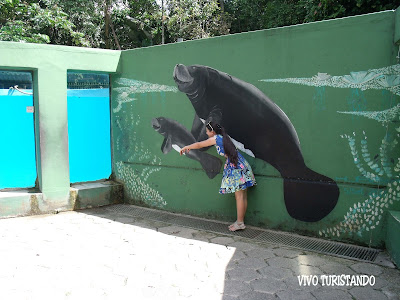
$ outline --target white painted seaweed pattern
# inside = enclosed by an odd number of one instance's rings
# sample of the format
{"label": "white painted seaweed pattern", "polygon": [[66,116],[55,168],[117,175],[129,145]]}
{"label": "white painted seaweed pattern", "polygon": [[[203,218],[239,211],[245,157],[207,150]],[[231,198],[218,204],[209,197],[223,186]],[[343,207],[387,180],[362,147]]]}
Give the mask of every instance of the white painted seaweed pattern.
{"label": "white painted seaweed pattern", "polygon": [[[342,135],[341,138],[347,138],[355,165],[363,176],[371,181],[379,184],[383,175],[392,181],[388,183],[385,190],[370,194],[365,201],[357,203],[350,207],[343,220],[336,225],[319,231],[319,235],[327,237],[330,236],[338,237],[344,233],[354,233],[362,237],[363,232],[373,230],[381,224],[383,212],[396,202],[394,201],[400,201],[400,158],[397,156],[397,163],[393,167],[393,171],[388,158],[390,153],[399,144],[396,138],[389,142],[387,135],[383,138],[379,151],[380,162],[377,161],[377,157],[373,159],[368,149],[367,136],[363,130],[363,137],[360,142],[361,152],[362,162],[356,146],[355,132],[351,135]],[[338,76],[334,76],[324,73],[319,73],[315,76],[308,78],[264,79],[259,81],[270,82],[281,82],[320,87],[352,88],[364,90],[370,89],[387,90],[393,94],[399,96],[400,94],[400,64],[387,67],[358,72],[351,72],[350,75]],[[391,122],[400,120],[400,104],[389,109],[381,111],[337,112],[339,113],[356,115],[375,120],[386,126]],[[400,127],[397,127],[395,131],[400,132]],[[366,169],[364,163],[369,167],[370,171]]]}
{"label": "white painted seaweed pattern", "polygon": [[382,216],[385,210],[392,206],[396,201],[400,201],[400,158],[397,156],[397,161],[392,170],[392,165],[388,158],[390,153],[395,149],[399,141],[395,138],[390,142],[386,134],[382,141],[379,154],[380,160],[378,161],[372,157],[368,149],[367,136],[363,130],[363,139],[361,139],[361,156],[371,171],[367,171],[366,168],[360,158],[359,153],[356,147],[355,138],[355,134],[353,131],[353,136],[347,135],[340,136],[347,139],[349,143],[350,149],[355,165],[363,176],[379,185],[384,175],[390,180],[385,190],[379,192],[375,192],[369,195],[367,200],[354,204],[354,207],[350,207],[348,213],[344,216],[344,220],[335,226],[319,231],[319,234],[327,237],[331,235],[339,237],[341,233],[355,233],[361,236],[364,231],[369,231],[375,229],[381,222]]}
{"label": "white painted seaweed pattern", "polygon": [[[125,187],[129,197],[141,201],[154,207],[164,207],[167,203],[163,198],[158,191],[154,190],[150,185],[146,183],[150,175],[155,172],[160,171],[161,159],[154,154],[153,160],[149,163],[154,166],[145,167],[139,174],[135,173],[134,169],[130,166],[121,161],[116,163],[118,175],[125,183]],[[178,92],[176,87],[151,83],[142,81],[125,78],[118,78],[115,83],[123,86],[113,88],[113,91],[117,93],[116,99],[118,103],[117,107],[113,108],[113,113],[120,113],[124,103],[127,103],[139,100],[133,96],[139,94],[155,92]],[[151,159],[153,154],[147,149],[142,141],[139,142],[136,131],[134,131],[128,137],[130,145],[135,145],[128,161],[142,161]],[[130,115],[130,124],[139,125],[140,121],[140,115],[134,116]],[[116,142],[117,151],[122,151],[119,137]],[[123,126],[119,120],[116,120],[118,128],[122,130]]]}
{"label": "white painted seaweed pattern", "polygon": [[388,184],[386,190],[372,193],[365,201],[354,204],[354,206],[350,207],[348,213],[344,216],[344,220],[335,226],[330,227],[319,231],[319,235],[327,237],[330,236],[338,237],[343,233],[355,233],[360,236],[362,236],[363,232],[373,230],[382,223],[382,216],[385,210],[389,208],[396,201],[400,201],[400,181],[398,177],[396,180]]}
{"label": "white painted seaweed pattern", "polygon": [[[397,105],[389,109],[381,111],[358,111],[354,112],[346,111],[338,111],[338,113],[355,115],[357,116],[361,116],[378,121],[378,122],[382,123],[383,126],[387,125],[387,123],[400,120],[400,104]],[[400,133],[399,126],[399,128],[395,129]]]}
{"label": "white painted seaweed pattern", "polygon": [[124,86],[125,87],[117,87],[112,90],[114,90],[121,93],[124,92],[131,94],[134,93],[138,93],[161,92],[176,92],[179,90],[174,86],[170,86],[151,83],[148,82],[131,79],[125,78],[120,78],[116,80],[116,84],[117,83]]}
{"label": "white painted seaweed pattern", "polygon": [[127,103],[138,100],[138,99],[133,96],[136,94],[155,92],[176,92],[178,91],[176,87],[151,83],[143,81],[136,80],[125,78],[120,78],[116,80],[116,84],[124,85],[121,87],[117,87],[113,88],[113,92],[117,92],[117,100],[118,104],[116,108],[113,108],[113,112],[115,113],[119,112],[122,108],[122,103]]}
{"label": "white painted seaweed pattern", "polygon": [[[382,139],[379,154],[380,159],[379,164],[372,158],[367,146],[367,136],[363,130],[364,137],[361,141],[361,151],[363,160],[373,172],[366,171],[358,153],[355,143],[355,133],[353,132],[354,137],[344,134],[340,137],[348,139],[350,149],[355,165],[363,176],[374,182],[379,183],[384,175],[393,181],[389,182],[385,190],[369,195],[368,199],[361,203],[356,203],[354,208],[350,207],[349,212],[344,216],[344,220],[337,225],[321,231],[318,234],[326,236],[332,235],[339,237],[341,233],[349,232],[353,232],[361,236],[364,231],[369,231],[374,229],[380,224],[382,216],[384,212],[383,208],[387,209],[394,204],[394,201],[400,201],[400,178],[399,174],[400,170],[400,158],[397,156],[397,162],[392,171],[391,163],[388,158],[390,153],[395,149],[399,141],[395,138],[390,142],[387,135]],[[338,113],[350,114],[365,117],[379,122],[384,126],[388,126],[388,123],[400,120],[400,104],[389,109],[381,111],[339,112]],[[383,85],[383,87],[390,87],[390,91],[394,94],[399,95],[400,87],[399,89],[400,81],[392,81],[393,85]],[[399,65],[390,67],[390,72],[398,74],[392,75],[399,77],[400,71]],[[395,131],[400,132],[400,127],[397,127]]]}
{"label": "white painted seaweed pattern", "polygon": [[[141,201],[154,207],[164,207],[167,203],[164,199],[159,193],[159,192],[150,187],[145,181],[146,181],[151,172],[143,170],[141,174],[135,174],[134,170],[130,166],[126,165],[122,162],[117,162],[116,164],[119,177],[124,181],[126,191],[129,197],[133,199]],[[147,172],[149,173],[143,177],[143,174]],[[156,171],[153,168],[152,172]]]}
{"label": "white painted seaweed pattern", "polygon": [[399,144],[396,138],[390,143],[386,135],[382,142],[379,155],[380,159],[379,163],[372,157],[368,149],[367,137],[364,131],[363,134],[364,136],[360,143],[362,159],[372,171],[368,171],[361,160],[355,141],[355,134],[353,131],[353,136],[343,134],[342,138],[346,138],[349,142],[350,150],[355,164],[362,175],[372,181],[379,184],[383,175],[392,181],[388,183],[386,189],[369,195],[367,200],[357,203],[352,206],[339,224],[319,231],[319,234],[326,237],[331,236],[335,236],[339,237],[342,233],[355,233],[361,236],[364,231],[369,231],[375,229],[381,222],[384,211],[394,204],[395,201],[400,201],[400,179],[399,175],[400,167],[400,158],[397,158],[397,164],[392,168],[387,155]]}
{"label": "white painted seaweed pattern", "polygon": [[116,113],[118,113],[122,108],[122,104],[124,103],[128,103],[137,100],[137,98],[130,97],[128,93],[124,92],[123,92],[118,95],[117,96],[117,100],[118,104],[116,108],[113,108],[113,112]]}
{"label": "white painted seaweed pattern", "polygon": [[[378,183],[382,180],[381,176],[385,175],[389,178],[393,178],[393,172],[391,168],[391,164],[388,158],[388,154],[393,151],[398,144],[397,139],[394,139],[391,143],[386,135],[382,140],[379,156],[381,161],[377,162],[375,158],[371,158],[371,155],[368,148],[367,136],[363,130],[363,139],[361,139],[361,155],[364,161],[373,172],[370,172],[365,169],[364,165],[359,156],[356,146],[355,136],[357,135],[353,131],[353,136],[347,135],[341,135],[342,138],[346,138],[349,143],[351,153],[353,157],[353,160],[356,166],[362,175],[372,181]],[[398,169],[399,163],[394,167],[394,170]],[[398,158],[398,159],[400,163],[400,158]]]}
{"label": "white painted seaweed pattern", "polygon": [[326,73],[321,73],[309,78],[294,78],[272,79],[262,79],[259,81],[268,82],[277,82],[297,84],[310,86],[321,87],[325,86],[340,88],[357,88],[363,90],[372,89],[387,90],[396,95],[400,95],[400,64],[390,66],[378,69],[373,69],[366,71],[352,72],[348,75],[336,76],[332,76]]}
{"label": "white painted seaweed pattern", "polygon": [[[118,177],[124,182],[126,191],[129,197],[136,200],[141,201],[153,207],[164,207],[167,203],[159,192],[154,189],[148,184],[146,182],[151,174],[161,170],[161,159],[157,156],[151,153],[145,146],[143,142],[139,143],[136,130],[129,137],[129,143],[135,145],[128,160],[129,161],[147,161],[151,159],[150,166],[144,168],[140,173],[136,173],[133,167],[121,161],[116,163]],[[135,116],[131,115],[129,119],[129,123],[138,126],[140,123],[140,115]],[[117,139],[117,150],[120,149],[120,139]],[[120,123],[117,119],[119,128],[122,128]]]}

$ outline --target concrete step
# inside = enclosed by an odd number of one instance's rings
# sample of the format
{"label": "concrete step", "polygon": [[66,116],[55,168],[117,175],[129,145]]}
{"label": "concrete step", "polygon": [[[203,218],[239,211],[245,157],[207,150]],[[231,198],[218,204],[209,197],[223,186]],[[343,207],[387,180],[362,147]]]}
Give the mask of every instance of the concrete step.
{"label": "concrete step", "polygon": [[385,240],[386,247],[390,255],[397,266],[399,269],[400,267],[400,211],[388,211],[387,223],[387,227],[386,242]]}
{"label": "concrete step", "polygon": [[73,210],[89,208],[98,207],[106,205],[123,203],[123,185],[112,181],[103,181],[101,182],[94,182],[74,184],[71,186],[70,193],[70,202]]}
{"label": "concrete step", "polygon": [[70,189],[62,199],[46,199],[46,195],[35,189],[26,189],[4,190],[0,191],[0,218],[4,218],[55,213],[62,211],[75,210],[80,209],[98,207],[113,204],[123,203],[123,185],[109,180],[74,184],[70,188]]}

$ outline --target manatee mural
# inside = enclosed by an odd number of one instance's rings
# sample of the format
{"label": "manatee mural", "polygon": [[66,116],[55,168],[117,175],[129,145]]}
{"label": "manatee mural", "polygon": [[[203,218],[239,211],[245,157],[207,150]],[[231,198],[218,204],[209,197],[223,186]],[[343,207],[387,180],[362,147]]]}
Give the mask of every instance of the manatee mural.
{"label": "manatee mural", "polygon": [[193,106],[195,113],[191,133],[196,141],[206,140],[207,136],[205,132],[205,124],[210,121],[217,122],[224,127],[239,148],[248,154],[267,162],[279,171],[284,180],[284,200],[289,215],[298,220],[309,222],[319,221],[330,213],[336,205],[339,195],[339,190],[334,180],[309,169],[305,164],[296,130],[284,112],[272,101],[254,86],[230,75],[208,67],[199,65],[187,66],[179,64],[174,67],[173,76],[179,91],[185,93]]}

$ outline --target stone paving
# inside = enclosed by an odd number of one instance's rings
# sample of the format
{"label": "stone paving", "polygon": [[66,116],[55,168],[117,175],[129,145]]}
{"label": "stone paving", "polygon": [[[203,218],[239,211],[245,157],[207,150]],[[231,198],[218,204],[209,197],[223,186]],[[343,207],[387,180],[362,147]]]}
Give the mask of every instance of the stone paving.
{"label": "stone paving", "polygon": [[[259,243],[243,238],[186,228],[166,223],[153,221],[114,212],[106,207],[95,209],[47,215],[0,220],[0,288],[0,299],[155,299],[247,299],[297,299],[349,300],[354,299],[400,299],[400,271],[394,268],[330,256],[263,243]],[[347,285],[323,285],[322,276],[343,274],[353,276],[369,275],[375,277],[375,284],[363,286]],[[311,285],[299,284],[299,276],[304,276],[311,279]]]}

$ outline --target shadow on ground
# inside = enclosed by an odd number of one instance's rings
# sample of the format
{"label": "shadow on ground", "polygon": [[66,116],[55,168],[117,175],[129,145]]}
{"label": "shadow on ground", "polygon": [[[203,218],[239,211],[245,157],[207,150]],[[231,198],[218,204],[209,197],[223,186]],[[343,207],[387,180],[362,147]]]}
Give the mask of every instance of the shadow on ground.
{"label": "shadow on ground", "polygon": [[[157,221],[130,215],[130,213],[116,212],[110,207],[92,209],[79,211],[81,213],[147,229],[180,238],[206,243],[221,247],[227,251],[216,250],[216,257],[205,258],[205,263],[209,265],[205,269],[205,274],[199,275],[196,280],[202,282],[210,289],[208,298],[228,300],[235,299],[331,299],[399,299],[400,291],[400,273],[398,269],[388,268],[369,263],[356,261],[330,256],[317,254],[306,251],[270,244],[255,242],[240,236],[233,236],[227,231],[227,235],[208,231],[189,228],[166,221]],[[362,275],[375,276],[375,285],[359,286],[353,286],[323,285],[322,276],[337,275],[343,274],[353,276]],[[313,276],[319,280],[315,285],[300,284],[298,276]],[[189,282],[189,289],[179,295],[183,297],[192,296],[197,299],[198,293],[192,294],[190,283],[193,287],[200,286]],[[191,259],[187,260],[187,268],[191,268],[190,263],[196,264],[196,254]],[[213,270],[212,266],[216,267],[219,263],[219,270]],[[223,254],[227,257],[217,257]],[[207,255],[200,252],[199,255]],[[208,275],[207,270],[212,271]],[[214,276],[212,272],[218,273]],[[220,266],[224,266],[223,271]]]}

